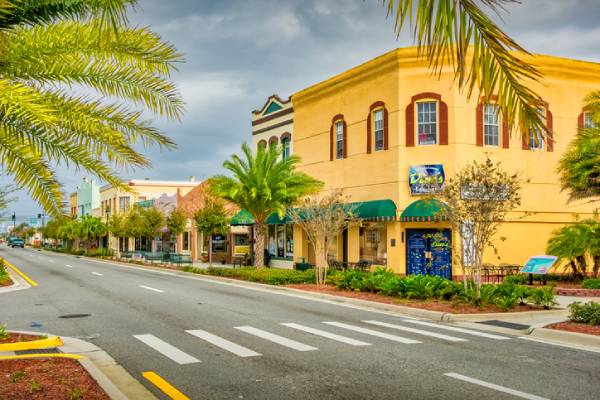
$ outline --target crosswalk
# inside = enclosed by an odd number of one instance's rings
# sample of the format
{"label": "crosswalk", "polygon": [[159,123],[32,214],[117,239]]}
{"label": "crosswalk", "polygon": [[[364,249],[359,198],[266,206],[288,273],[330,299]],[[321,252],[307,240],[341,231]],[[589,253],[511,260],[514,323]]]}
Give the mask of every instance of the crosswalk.
{"label": "crosswalk", "polygon": [[[377,342],[392,342],[402,345],[420,345],[425,340],[440,341],[459,344],[469,341],[470,337],[482,338],[492,340],[509,340],[509,337],[463,328],[413,319],[403,319],[390,322],[374,320],[364,320],[351,323],[335,321],[325,321],[312,323],[307,325],[294,322],[282,322],[277,325],[285,328],[285,333],[273,333],[274,327],[268,328],[245,325],[231,327],[238,333],[221,336],[203,329],[195,329],[185,330],[186,333],[213,347],[243,358],[264,356],[263,354],[243,344],[232,341],[225,336],[240,337],[239,333],[250,342],[256,345],[256,341],[276,345],[279,349],[286,348],[292,351],[305,352],[319,351],[319,347],[326,348],[329,341],[356,347],[377,345]],[[168,343],[163,339],[148,333],[133,336],[133,337],[177,364],[181,365],[199,363],[199,359]],[[206,352],[208,349],[199,344],[198,353]],[[397,335],[398,331],[409,334],[406,336]],[[314,342],[304,343],[308,339],[314,338]],[[301,339],[291,338],[300,333]]]}

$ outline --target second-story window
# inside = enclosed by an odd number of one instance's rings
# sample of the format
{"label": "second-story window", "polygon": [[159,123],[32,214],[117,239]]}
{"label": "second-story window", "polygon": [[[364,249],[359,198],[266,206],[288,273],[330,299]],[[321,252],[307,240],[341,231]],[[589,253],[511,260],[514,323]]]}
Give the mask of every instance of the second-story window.
{"label": "second-story window", "polygon": [[483,111],[484,141],[484,145],[489,146],[499,146],[499,133],[500,131],[498,105],[489,103],[485,105]]}
{"label": "second-story window", "polygon": [[375,151],[379,151],[384,149],[384,109],[378,109],[373,112],[373,125],[374,135]]}
{"label": "second-story window", "polygon": [[585,129],[589,129],[594,128],[596,124],[594,122],[592,118],[592,113],[590,112],[585,112],[583,113],[584,119],[584,127]]}
{"label": "second-story window", "polygon": [[119,209],[122,211],[124,211],[128,209],[130,204],[130,197],[128,196],[121,196],[123,197],[119,197]]}
{"label": "second-story window", "polygon": [[291,154],[290,151],[290,140],[289,138],[285,138],[281,140],[282,148],[282,159],[285,160],[289,158]]}
{"label": "second-story window", "polygon": [[432,145],[437,143],[437,102],[433,101],[417,102],[417,125],[418,145]]}
{"label": "second-story window", "polygon": [[335,128],[336,148],[336,159],[340,159],[344,157],[344,137],[343,133],[344,129],[343,125],[343,121],[337,121],[335,124]]}
{"label": "second-story window", "polygon": [[[543,150],[545,146],[544,136],[545,134],[541,128],[529,128],[529,148],[533,150]],[[546,115],[545,117],[546,112],[545,108],[538,108],[537,112],[540,116],[543,125],[547,124],[546,123]]]}

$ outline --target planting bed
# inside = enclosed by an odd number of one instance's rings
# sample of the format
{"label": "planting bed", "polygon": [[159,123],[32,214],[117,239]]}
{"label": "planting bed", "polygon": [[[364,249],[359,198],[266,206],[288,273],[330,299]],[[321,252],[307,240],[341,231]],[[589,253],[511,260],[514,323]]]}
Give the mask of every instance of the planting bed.
{"label": "planting bed", "polygon": [[2,339],[0,339],[0,344],[4,344],[20,342],[24,342],[42,339],[42,337],[35,335],[24,334],[14,333],[8,333],[8,338]]}
{"label": "planting bed", "polygon": [[545,328],[559,330],[560,330],[600,336],[600,325],[591,325],[583,323],[580,323],[570,321],[564,322],[556,323],[545,326]]}

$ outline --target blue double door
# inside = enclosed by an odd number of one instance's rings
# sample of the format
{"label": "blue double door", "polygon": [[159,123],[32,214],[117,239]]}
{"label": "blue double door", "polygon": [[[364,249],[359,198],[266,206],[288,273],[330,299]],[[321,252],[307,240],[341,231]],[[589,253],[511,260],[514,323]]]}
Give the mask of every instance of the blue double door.
{"label": "blue double door", "polygon": [[444,278],[451,279],[451,269],[452,261],[451,230],[447,229],[440,230],[434,229],[407,229],[407,246],[406,244],[407,275],[415,274],[426,275],[439,276]]}

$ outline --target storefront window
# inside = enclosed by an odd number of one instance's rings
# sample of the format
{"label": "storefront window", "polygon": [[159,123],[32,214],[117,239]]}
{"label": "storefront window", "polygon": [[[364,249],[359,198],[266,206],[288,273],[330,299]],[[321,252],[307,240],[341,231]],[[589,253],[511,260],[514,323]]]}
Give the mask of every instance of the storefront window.
{"label": "storefront window", "polygon": [[267,242],[266,246],[269,253],[272,257],[285,258],[289,258],[293,257],[293,228],[291,224],[284,225],[268,225],[268,231]]}
{"label": "storefront window", "polygon": [[373,224],[367,224],[360,228],[360,259],[365,260],[377,265],[387,265],[387,259],[386,247],[387,239],[387,231],[385,225],[372,223]]}
{"label": "storefront window", "polygon": [[212,252],[215,253],[219,252],[221,253],[226,252],[226,239],[224,235],[213,235],[212,240]]}
{"label": "storefront window", "polygon": [[285,227],[286,238],[285,242],[286,247],[285,254],[286,257],[291,258],[293,257],[294,248],[293,233],[293,225],[288,223]]}
{"label": "storefront window", "polygon": [[182,250],[185,251],[189,251],[190,249],[189,243],[190,241],[190,232],[183,232],[182,237]]}

